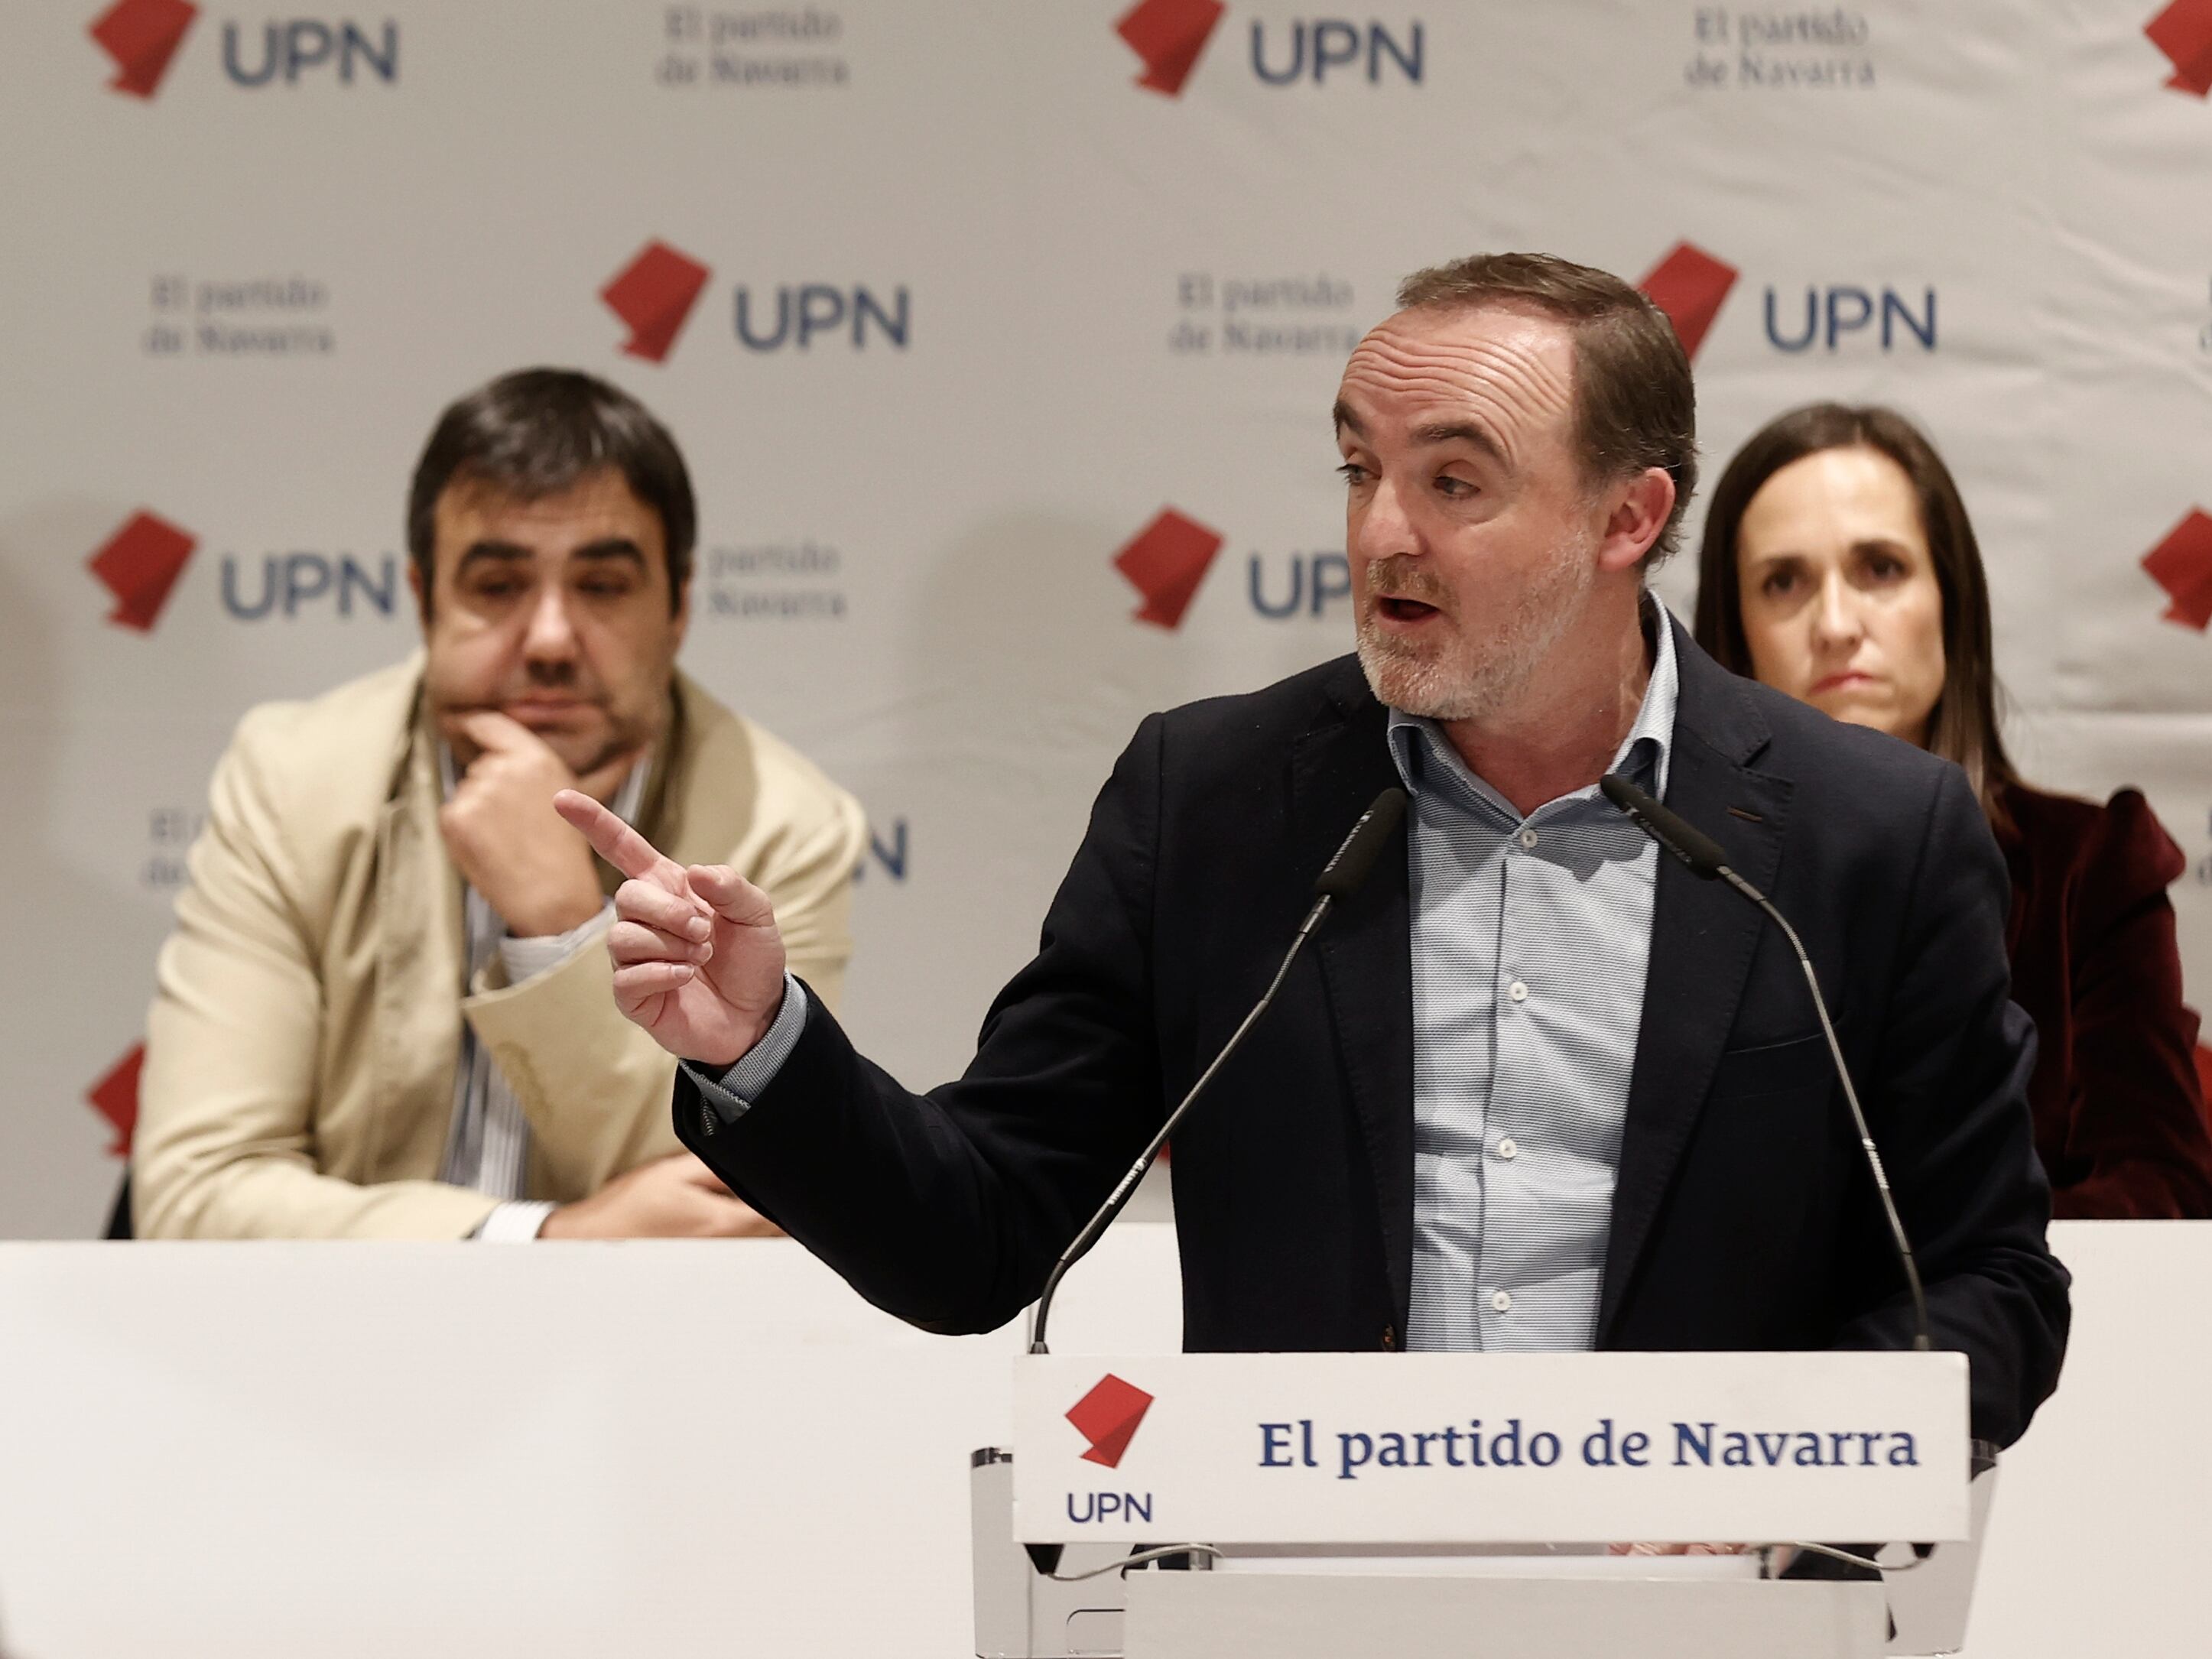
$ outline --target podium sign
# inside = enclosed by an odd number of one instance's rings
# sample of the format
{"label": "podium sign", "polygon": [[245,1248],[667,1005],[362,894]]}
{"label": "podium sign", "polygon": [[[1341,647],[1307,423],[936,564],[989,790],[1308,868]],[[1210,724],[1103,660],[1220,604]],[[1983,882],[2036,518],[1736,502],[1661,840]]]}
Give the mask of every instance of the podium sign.
{"label": "podium sign", "polygon": [[1021,1542],[1144,1541],[1275,1544],[1592,1543],[1619,1541],[1951,1540],[1968,1536],[1969,1395],[1962,1354],[1850,1353],[1306,1354],[1021,1357],[1015,1373],[1014,1526]]}

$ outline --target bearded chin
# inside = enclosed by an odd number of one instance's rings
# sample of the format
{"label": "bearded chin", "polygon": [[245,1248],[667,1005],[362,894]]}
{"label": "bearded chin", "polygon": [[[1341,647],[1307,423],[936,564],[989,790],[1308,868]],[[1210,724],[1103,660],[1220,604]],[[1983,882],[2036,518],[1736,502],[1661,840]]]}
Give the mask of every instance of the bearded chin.
{"label": "bearded chin", "polygon": [[1537,669],[1580,616],[1595,576],[1592,562],[1577,550],[1549,567],[1541,580],[1524,591],[1502,623],[1486,640],[1450,639],[1438,650],[1427,650],[1374,626],[1371,610],[1358,623],[1357,651],[1365,678],[1379,702],[1408,715],[1445,722],[1489,720],[1516,702]]}
{"label": "bearded chin", "polygon": [[1404,643],[1363,624],[1357,644],[1359,661],[1372,693],[1386,706],[1412,716],[1443,721],[1484,720],[1512,699],[1527,677],[1525,673],[1510,672],[1521,666],[1495,652],[1462,661],[1408,648]]}

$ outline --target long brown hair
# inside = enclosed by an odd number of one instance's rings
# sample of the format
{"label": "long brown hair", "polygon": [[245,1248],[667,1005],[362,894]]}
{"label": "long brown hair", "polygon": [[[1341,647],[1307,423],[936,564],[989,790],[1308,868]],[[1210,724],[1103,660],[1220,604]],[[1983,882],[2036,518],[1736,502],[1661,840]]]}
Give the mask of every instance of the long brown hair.
{"label": "long brown hair", "polygon": [[2001,791],[2021,781],[2003,745],[1998,723],[1990,606],[1984,569],[1971,521],[1953,476],[1928,438],[1907,418],[1887,408],[1821,403],[1795,409],[1770,422],[1744,444],[1723,471],[1712,495],[1701,544],[1694,635],[1700,646],[1730,671],[1749,677],[1753,672],[1742,620],[1737,545],[1741,518],[1753,497],[1774,474],[1796,461],[1832,448],[1869,447],[1896,463],[1913,486],[1942,597],[1945,676],[1929,719],[1927,747],[1964,769],[1993,828],[2004,834],[2012,827]]}

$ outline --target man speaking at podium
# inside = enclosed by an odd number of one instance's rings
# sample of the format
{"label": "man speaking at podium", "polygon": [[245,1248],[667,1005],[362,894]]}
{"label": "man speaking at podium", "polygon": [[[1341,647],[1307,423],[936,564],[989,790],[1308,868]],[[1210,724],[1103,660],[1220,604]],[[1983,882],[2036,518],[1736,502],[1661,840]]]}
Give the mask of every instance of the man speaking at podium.
{"label": "man speaking at podium", "polygon": [[1963,773],[1906,744],[1829,719],[1718,668],[1645,592],[1649,568],[1671,552],[1696,474],[1690,367],[1665,317],[1616,277],[1546,256],[1504,254],[1419,272],[1349,359],[1334,410],[1357,613],[1357,653],[1263,690],[1148,717],[1117,763],[1043,926],[1040,951],[997,998],[964,1078],[916,1096],[862,1057],[786,963],[770,903],[727,869],[678,866],[593,801],[568,793],[560,807],[626,875],[609,940],[620,1008],[678,1056],[678,1133],[733,1188],[890,1312],[945,1332],[994,1328],[1034,1299],[1056,1258],[1255,1006],[1307,909],[1315,878],[1378,790],[1408,792],[1407,828],[1289,973],[1274,1006],[1174,1136],[1187,1347],[1201,1350],[1905,1348],[1915,1328],[1905,1279],[1798,963],[1753,903],[1660,852],[1595,787],[1616,771],[1707,834],[1800,931],[1819,973],[1923,1273],[1934,1346],[1970,1355],[1974,1433],[2009,1444],[2056,1383],[2068,1320],[2068,1277],[2045,1248],[2048,1200],[2024,1098],[2034,1037],[2007,994],[2004,867]]}

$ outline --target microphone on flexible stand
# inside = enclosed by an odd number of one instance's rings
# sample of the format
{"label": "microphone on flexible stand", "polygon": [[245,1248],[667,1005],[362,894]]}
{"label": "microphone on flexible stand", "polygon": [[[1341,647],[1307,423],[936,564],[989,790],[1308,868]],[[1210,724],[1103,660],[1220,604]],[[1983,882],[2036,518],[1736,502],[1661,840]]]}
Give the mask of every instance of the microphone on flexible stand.
{"label": "microphone on flexible stand", "polygon": [[1403,817],[1407,798],[1404,790],[1391,787],[1378,795],[1352,827],[1314,884],[1315,899],[1265,992],[1096,1212],[1060,1257],[1048,1278],[1036,1305],[1028,1352],[1046,1354],[1045,1331],[1051,1304],[1064,1274],[1093,1244],[1123,1207],[1192,1106],[1272,1004],[1302,950],[1337,903],[1352,896],[1364,883]]}
{"label": "microphone on flexible stand", "polygon": [[1599,781],[1603,794],[1658,844],[1703,879],[1721,879],[1756,906],[1778,927],[1798,957],[1909,1287],[1916,1319],[1915,1352],[1929,1352],[1932,1345],[1924,1291],[1912,1249],[1891,1192],[1885,1169],[1846,1066],[1814,969],[1796,930],[1762,892],[1728,866],[1726,851],[1716,842],[1620,774],[1607,774]]}

